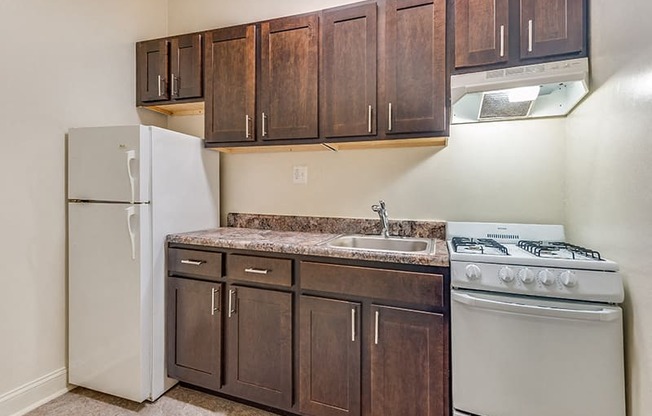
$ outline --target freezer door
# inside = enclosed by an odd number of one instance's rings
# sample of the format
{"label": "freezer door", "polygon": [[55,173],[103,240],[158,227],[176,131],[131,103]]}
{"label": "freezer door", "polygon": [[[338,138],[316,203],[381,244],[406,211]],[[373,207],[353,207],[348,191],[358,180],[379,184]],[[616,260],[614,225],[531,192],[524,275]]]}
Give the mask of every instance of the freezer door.
{"label": "freezer door", "polygon": [[91,203],[69,203],[69,383],[140,402],[148,398],[151,393],[151,375],[152,289],[150,226],[150,205]]}
{"label": "freezer door", "polygon": [[114,127],[79,128],[70,129],[68,140],[68,199],[80,200],[126,202],[150,202],[151,148],[151,128],[144,126],[119,126]]}

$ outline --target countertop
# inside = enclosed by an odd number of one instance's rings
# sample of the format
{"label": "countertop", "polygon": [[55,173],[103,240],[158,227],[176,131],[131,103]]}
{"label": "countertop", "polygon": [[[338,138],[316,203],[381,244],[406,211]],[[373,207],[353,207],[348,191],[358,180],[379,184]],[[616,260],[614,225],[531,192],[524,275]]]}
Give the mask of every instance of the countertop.
{"label": "countertop", "polygon": [[[174,243],[223,248],[292,254],[341,258],[393,263],[449,267],[449,259],[447,246],[444,239],[416,233],[418,237],[434,238],[435,244],[434,253],[428,254],[388,252],[382,251],[354,250],[331,248],[324,243],[343,233],[324,232],[324,227],[316,227],[320,232],[314,232],[307,230],[303,226],[301,231],[274,229],[246,228],[229,226],[212,229],[168,235],[167,242]],[[433,222],[438,234],[441,227],[442,222]],[[229,223],[240,225],[240,223],[230,218]],[[287,217],[283,217],[283,223],[291,223]],[[279,228],[271,225],[266,228]],[[350,233],[358,233],[357,229]]]}

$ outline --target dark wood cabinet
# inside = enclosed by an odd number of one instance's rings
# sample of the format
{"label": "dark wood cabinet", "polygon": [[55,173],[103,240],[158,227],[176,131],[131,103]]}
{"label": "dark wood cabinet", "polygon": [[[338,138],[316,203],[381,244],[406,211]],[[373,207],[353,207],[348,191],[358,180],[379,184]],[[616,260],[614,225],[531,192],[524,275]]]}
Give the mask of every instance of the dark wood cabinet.
{"label": "dark wood cabinet", "polygon": [[169,53],[168,51],[169,43],[167,39],[154,40],[141,42],[136,44],[137,62],[137,100],[139,105],[148,102],[169,100],[170,96],[168,90],[168,61]]}
{"label": "dark wood cabinet", "polygon": [[422,416],[440,416],[449,414],[448,385],[449,381],[448,360],[448,326],[442,314],[374,305],[371,309],[371,315],[369,321],[373,323],[370,350],[371,367],[369,416],[393,416],[397,415]]}
{"label": "dark wood cabinet", "polygon": [[585,22],[583,0],[520,0],[520,8],[521,58],[532,58],[558,55],[581,52],[584,44]]}
{"label": "dark wood cabinet", "polygon": [[483,66],[514,66],[557,59],[561,56],[578,57],[587,55],[587,20],[586,12],[587,0],[455,0],[455,67],[459,69]]}
{"label": "dark wood cabinet", "polygon": [[258,93],[260,136],[263,140],[308,139],[318,137],[318,76],[319,17],[316,13],[311,15],[295,16],[262,22],[260,39],[261,47],[260,84]]}
{"label": "dark wood cabinet", "polygon": [[185,278],[169,277],[167,285],[166,327],[167,339],[167,367],[169,376],[196,385],[215,390],[221,388],[221,343],[222,329],[221,324],[222,308],[221,304],[223,283],[207,282]]}
{"label": "dark wood cabinet", "polygon": [[205,139],[207,143],[218,143],[254,141],[256,128],[255,120],[256,108],[256,25],[246,25],[237,27],[215,30],[207,33],[205,45],[206,73],[205,118]]}
{"label": "dark wood cabinet", "polygon": [[385,95],[382,122],[386,134],[446,132],[448,128],[448,114],[447,107],[448,87],[446,60],[446,0],[387,0],[384,46],[385,50]]}
{"label": "dark wood cabinet", "polygon": [[300,300],[300,315],[299,332],[300,336],[299,357],[299,408],[302,414],[318,416],[360,415],[361,331],[360,303],[307,296],[302,296]]}
{"label": "dark wood cabinet", "polygon": [[156,105],[164,103],[184,102],[201,99],[203,94],[202,39],[201,34],[188,34],[162,39],[140,42],[136,43],[137,65],[137,105]]}
{"label": "dark wood cabinet", "polygon": [[370,136],[376,134],[377,102],[377,3],[367,3],[365,4],[328,10],[324,12],[322,26],[322,73],[321,77],[322,87],[320,106],[322,113],[322,129],[325,138],[341,137]]}
{"label": "dark wood cabinet", "polygon": [[226,344],[225,359],[226,364],[224,392],[260,403],[288,410],[292,405],[293,390],[292,308],[292,294],[270,290],[233,285],[228,285],[227,290]]}
{"label": "dark wood cabinet", "polygon": [[461,67],[485,65],[508,61],[509,55],[509,0],[456,0],[455,5],[455,67]]}

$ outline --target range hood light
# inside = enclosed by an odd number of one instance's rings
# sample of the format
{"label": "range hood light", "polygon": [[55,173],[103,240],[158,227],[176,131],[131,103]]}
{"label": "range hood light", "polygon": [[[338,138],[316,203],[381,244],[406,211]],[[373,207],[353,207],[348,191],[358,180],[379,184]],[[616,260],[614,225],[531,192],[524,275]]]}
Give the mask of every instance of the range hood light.
{"label": "range hood light", "polygon": [[505,90],[508,96],[509,102],[513,103],[530,101],[534,101],[538,97],[540,89],[540,86],[529,86],[527,87],[521,87]]}

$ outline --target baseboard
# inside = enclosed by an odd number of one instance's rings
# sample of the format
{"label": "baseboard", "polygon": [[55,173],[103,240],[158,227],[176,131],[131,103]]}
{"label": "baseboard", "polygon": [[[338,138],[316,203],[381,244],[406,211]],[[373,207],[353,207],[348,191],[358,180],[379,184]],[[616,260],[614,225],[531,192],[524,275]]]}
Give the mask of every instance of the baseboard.
{"label": "baseboard", "polygon": [[0,415],[20,416],[65,393],[70,389],[67,383],[67,368],[61,368],[28,383],[4,394],[0,395]]}

